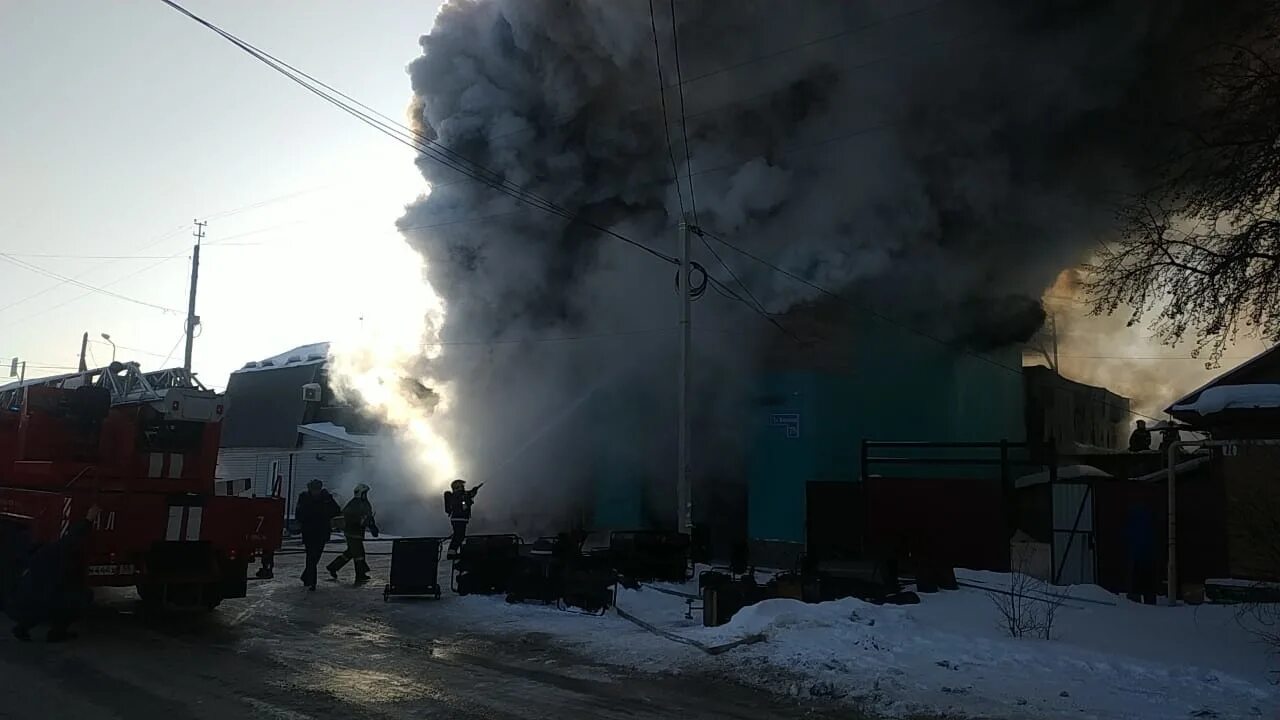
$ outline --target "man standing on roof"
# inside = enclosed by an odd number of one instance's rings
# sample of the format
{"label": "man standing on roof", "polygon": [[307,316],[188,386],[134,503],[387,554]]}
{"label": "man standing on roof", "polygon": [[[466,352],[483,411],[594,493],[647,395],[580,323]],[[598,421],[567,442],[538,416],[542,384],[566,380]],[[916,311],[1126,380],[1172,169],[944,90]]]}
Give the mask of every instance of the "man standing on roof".
{"label": "man standing on roof", "polygon": [[460,551],[471,515],[471,510],[476,495],[484,483],[481,483],[471,490],[467,490],[464,481],[456,478],[451,484],[451,490],[444,493],[445,510],[450,520],[453,531],[448,551],[448,558],[455,559]]}
{"label": "man standing on roof", "polygon": [[370,487],[363,482],[354,487],[353,497],[342,510],[342,521],[347,547],[343,554],[328,565],[327,569],[332,579],[338,580],[337,572],[349,561],[354,561],[356,576],[354,585],[359,586],[367,583],[369,579],[369,567],[366,561],[363,539],[366,528],[376,538],[379,534],[372,507],[367,497]]}
{"label": "man standing on roof", "polygon": [[302,583],[310,590],[315,591],[317,582],[317,567],[332,530],[331,523],[332,519],[342,514],[342,510],[330,493],[323,488],[323,482],[317,478],[308,483],[307,490],[299,495],[296,506],[296,517],[299,524],[305,550],[305,568],[301,577]]}
{"label": "man standing on roof", "polygon": [[1150,432],[1146,426],[1145,420],[1138,420],[1136,426],[1129,439],[1128,448],[1129,452],[1145,452],[1151,450],[1152,441],[1152,437]]}

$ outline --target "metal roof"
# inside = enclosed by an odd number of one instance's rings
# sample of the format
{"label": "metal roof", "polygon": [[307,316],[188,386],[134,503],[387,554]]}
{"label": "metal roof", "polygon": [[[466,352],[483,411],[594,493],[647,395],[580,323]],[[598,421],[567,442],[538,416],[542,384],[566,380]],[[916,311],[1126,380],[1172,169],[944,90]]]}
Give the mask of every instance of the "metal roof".
{"label": "metal roof", "polygon": [[[1180,405],[1191,405],[1203,391],[1211,387],[1222,384],[1233,384],[1228,381],[1238,374],[1251,369],[1269,358],[1280,350],[1280,342],[1241,364],[1222,373],[1203,385],[1188,393],[1165,408],[1165,413],[1177,416],[1174,407]],[[1276,359],[1280,359],[1279,354]]]}

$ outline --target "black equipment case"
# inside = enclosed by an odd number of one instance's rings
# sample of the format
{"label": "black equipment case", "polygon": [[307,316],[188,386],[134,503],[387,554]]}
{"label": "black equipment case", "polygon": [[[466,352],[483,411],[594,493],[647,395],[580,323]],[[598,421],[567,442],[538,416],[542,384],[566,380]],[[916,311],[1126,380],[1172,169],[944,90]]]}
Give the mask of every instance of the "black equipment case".
{"label": "black equipment case", "polygon": [[438,578],[438,568],[441,538],[400,538],[393,540],[390,579],[384,590],[384,601],[393,596],[432,596],[438,599],[442,596]]}

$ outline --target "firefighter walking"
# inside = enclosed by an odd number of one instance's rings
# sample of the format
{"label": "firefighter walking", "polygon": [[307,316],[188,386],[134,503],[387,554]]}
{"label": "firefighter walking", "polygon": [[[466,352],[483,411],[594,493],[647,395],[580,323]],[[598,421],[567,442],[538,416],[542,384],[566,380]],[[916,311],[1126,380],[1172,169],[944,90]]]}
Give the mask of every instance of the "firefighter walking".
{"label": "firefighter walking", "polygon": [[376,538],[379,534],[372,507],[367,497],[370,487],[362,482],[354,488],[353,497],[342,510],[342,523],[347,546],[345,551],[326,567],[332,579],[338,580],[337,572],[350,561],[354,562],[356,576],[355,585],[359,586],[367,583],[369,579],[369,566],[365,558],[364,535],[366,529]]}
{"label": "firefighter walking", "polygon": [[314,478],[308,484],[308,489],[299,496],[296,506],[296,517],[300,526],[305,552],[305,566],[301,578],[302,583],[310,590],[315,591],[317,580],[317,566],[332,531],[332,519],[342,515],[342,510],[330,493],[323,488],[323,481]]}

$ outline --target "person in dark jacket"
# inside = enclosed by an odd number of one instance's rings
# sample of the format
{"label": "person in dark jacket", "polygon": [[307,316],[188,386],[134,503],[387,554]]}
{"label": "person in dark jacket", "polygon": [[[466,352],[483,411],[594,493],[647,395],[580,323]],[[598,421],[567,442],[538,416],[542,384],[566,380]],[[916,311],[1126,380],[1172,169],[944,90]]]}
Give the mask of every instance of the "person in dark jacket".
{"label": "person in dark jacket", "polygon": [[456,478],[451,484],[451,490],[444,493],[445,511],[450,520],[453,532],[451,538],[447,557],[451,559],[457,558],[465,537],[476,495],[484,483],[480,483],[474,489],[467,490],[464,481]]}
{"label": "person in dark jacket", "polygon": [[337,580],[337,573],[348,561],[354,561],[356,575],[355,582],[357,586],[367,583],[369,579],[369,567],[366,561],[363,541],[366,529],[376,538],[379,534],[371,504],[366,497],[370,489],[368,485],[361,483],[354,488],[353,497],[342,510],[344,534],[347,546],[344,552],[326,567],[332,579]]}
{"label": "person in dark jacket", "polygon": [[1129,452],[1144,452],[1151,450],[1152,440],[1152,436],[1144,420],[1137,420],[1136,427],[1129,437],[1128,448]]}
{"label": "person in dark jacket", "polygon": [[27,569],[19,579],[8,612],[16,623],[11,633],[20,640],[29,642],[31,630],[42,624],[48,624],[47,640],[52,643],[74,638],[68,627],[80,617],[90,602],[91,594],[87,586],[84,553],[84,544],[101,511],[95,504],[89,509],[85,519],[71,524],[61,538],[38,549],[31,557]]}
{"label": "person in dark jacket", "polygon": [[342,514],[342,510],[330,493],[323,488],[323,481],[314,478],[308,484],[308,489],[299,496],[295,510],[296,518],[299,523],[305,551],[306,565],[301,577],[302,583],[310,590],[315,591],[317,582],[317,567],[332,530],[332,519]]}

